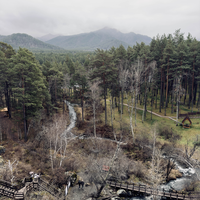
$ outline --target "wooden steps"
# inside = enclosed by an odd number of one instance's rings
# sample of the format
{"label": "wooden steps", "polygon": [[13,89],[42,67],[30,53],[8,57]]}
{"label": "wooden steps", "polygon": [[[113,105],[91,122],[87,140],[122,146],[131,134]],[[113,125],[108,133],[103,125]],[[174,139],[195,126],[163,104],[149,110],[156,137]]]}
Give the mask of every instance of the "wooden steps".
{"label": "wooden steps", "polygon": [[[47,192],[58,199],[61,199],[63,196],[57,189],[53,187],[49,184],[42,180],[36,181],[33,180],[31,183],[29,179],[27,179],[27,183],[25,178],[24,184],[23,184],[19,186],[21,187],[12,186],[11,183],[10,183],[0,180],[0,195],[7,196],[5,197],[11,198],[17,200],[24,200],[28,192],[41,190]],[[23,187],[20,186],[25,186]]]}

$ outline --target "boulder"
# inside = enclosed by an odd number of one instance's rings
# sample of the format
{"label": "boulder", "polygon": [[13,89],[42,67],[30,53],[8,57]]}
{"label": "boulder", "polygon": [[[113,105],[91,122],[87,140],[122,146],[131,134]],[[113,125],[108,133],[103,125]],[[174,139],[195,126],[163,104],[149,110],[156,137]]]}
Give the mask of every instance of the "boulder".
{"label": "boulder", "polygon": [[176,169],[172,169],[169,175],[169,180],[176,180],[176,178],[181,178],[182,176],[183,175],[179,172],[180,171]]}
{"label": "boulder", "polygon": [[86,183],[85,186],[87,187],[91,185],[90,183]]}
{"label": "boulder", "polygon": [[111,200],[120,200],[120,198],[116,197],[112,197]]}
{"label": "boulder", "polygon": [[124,196],[128,195],[127,194],[125,190],[124,189],[120,189],[117,191],[117,195],[121,197]]}

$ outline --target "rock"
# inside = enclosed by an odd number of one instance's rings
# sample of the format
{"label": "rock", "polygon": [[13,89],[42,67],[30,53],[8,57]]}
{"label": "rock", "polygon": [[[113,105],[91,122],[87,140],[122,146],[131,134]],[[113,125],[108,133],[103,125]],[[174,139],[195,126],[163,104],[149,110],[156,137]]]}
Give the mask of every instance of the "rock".
{"label": "rock", "polygon": [[0,155],[0,165],[4,165],[4,160]]}
{"label": "rock", "polygon": [[89,199],[85,199],[88,200],[92,200],[92,198],[87,198]]}
{"label": "rock", "polygon": [[120,200],[120,198],[116,197],[112,197],[111,200]]}
{"label": "rock", "polygon": [[5,147],[4,146],[0,146],[0,155],[4,153],[5,153]]}
{"label": "rock", "polygon": [[90,183],[86,183],[85,186],[87,187],[92,185]]}
{"label": "rock", "polygon": [[124,189],[120,189],[117,191],[117,195],[121,197],[122,196],[126,196],[127,194],[125,190]]}
{"label": "rock", "polygon": [[44,196],[43,195],[42,200],[49,200],[49,197],[48,196]]}
{"label": "rock", "polygon": [[180,170],[172,169],[169,175],[169,180],[176,180],[176,178],[181,178],[182,176],[182,174],[178,171]]}

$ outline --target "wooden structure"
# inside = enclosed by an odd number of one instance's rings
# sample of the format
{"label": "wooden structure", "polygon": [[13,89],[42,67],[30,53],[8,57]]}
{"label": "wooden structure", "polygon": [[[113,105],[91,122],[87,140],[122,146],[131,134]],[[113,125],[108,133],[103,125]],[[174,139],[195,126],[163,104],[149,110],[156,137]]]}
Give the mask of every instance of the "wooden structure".
{"label": "wooden structure", "polygon": [[[182,126],[185,128],[190,128],[190,127],[192,123],[188,115],[183,119],[182,124]],[[184,125],[185,121],[189,121],[190,124],[188,125],[189,124],[185,124]]]}
{"label": "wooden structure", "polygon": [[136,192],[145,194],[150,195],[152,195],[164,197],[168,199],[168,198],[170,199],[185,200],[200,199],[200,193],[190,194],[174,192],[164,191],[166,190],[161,190],[149,187],[145,185],[135,184],[121,183],[113,181],[107,181],[107,184],[111,186],[116,188],[123,189]]}
{"label": "wooden structure", "polygon": [[179,114],[179,117],[182,118],[187,117],[185,116],[190,116],[192,118],[200,118],[200,112],[189,112],[185,114]]}
{"label": "wooden structure", "polygon": [[25,200],[28,193],[32,191],[39,191],[37,190],[45,191],[52,195],[53,196],[57,199],[63,199],[63,194],[59,192],[56,188],[52,187],[52,186],[41,179],[38,180],[38,179],[32,181],[32,179],[30,178],[25,178],[22,184],[16,186],[12,186],[11,183],[6,182],[2,180],[0,180],[0,195],[7,196],[5,197],[11,198],[17,200]]}

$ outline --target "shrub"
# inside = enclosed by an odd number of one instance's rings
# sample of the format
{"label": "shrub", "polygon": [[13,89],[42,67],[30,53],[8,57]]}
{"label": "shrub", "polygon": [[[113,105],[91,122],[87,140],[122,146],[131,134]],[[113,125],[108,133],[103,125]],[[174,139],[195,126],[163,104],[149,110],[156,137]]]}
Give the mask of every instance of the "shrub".
{"label": "shrub", "polygon": [[160,126],[158,129],[159,134],[163,139],[168,140],[172,142],[176,142],[175,141],[180,139],[181,137],[178,133],[174,131],[171,127],[165,126],[164,127]]}

